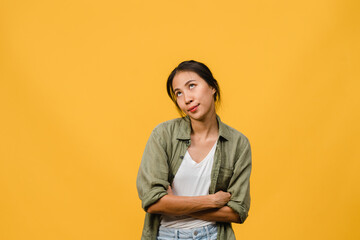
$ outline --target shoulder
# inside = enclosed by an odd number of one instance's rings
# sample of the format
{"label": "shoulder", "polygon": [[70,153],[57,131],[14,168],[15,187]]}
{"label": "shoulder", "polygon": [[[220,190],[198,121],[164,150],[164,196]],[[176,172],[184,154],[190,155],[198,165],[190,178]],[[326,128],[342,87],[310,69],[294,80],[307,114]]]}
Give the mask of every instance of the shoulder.
{"label": "shoulder", "polygon": [[175,119],[168,120],[160,123],[156,125],[153,131],[160,132],[175,128],[179,128],[182,122],[185,121],[183,118],[173,118]]}
{"label": "shoulder", "polygon": [[224,134],[225,138],[227,137],[229,141],[230,141],[243,144],[248,144],[249,142],[249,140],[247,136],[242,132],[234,128],[223,122],[221,122],[222,131]]}
{"label": "shoulder", "polygon": [[245,134],[238,130],[228,125],[223,123],[222,128],[223,126],[223,132],[226,132],[227,139],[224,143],[224,148],[225,154],[229,157],[231,164],[236,164],[238,161],[238,164],[249,163],[251,163],[251,148],[250,143],[248,138]]}
{"label": "shoulder", "polygon": [[235,156],[240,156],[241,154],[250,150],[250,142],[247,136],[242,132],[222,122],[221,125],[221,131],[223,135],[226,139],[224,146],[225,147],[225,151],[235,153]]}
{"label": "shoulder", "polygon": [[185,121],[184,118],[179,117],[181,118],[176,118],[165,121],[158,124],[156,126],[154,129],[159,130],[165,129],[171,127],[175,127],[181,124],[181,122]]}
{"label": "shoulder", "polygon": [[180,131],[184,130],[184,129],[188,123],[187,122],[185,119],[186,118],[178,117],[180,118],[176,118],[165,121],[160,123],[156,125],[152,131],[152,133],[161,137],[165,140],[174,136],[174,134],[179,132]]}

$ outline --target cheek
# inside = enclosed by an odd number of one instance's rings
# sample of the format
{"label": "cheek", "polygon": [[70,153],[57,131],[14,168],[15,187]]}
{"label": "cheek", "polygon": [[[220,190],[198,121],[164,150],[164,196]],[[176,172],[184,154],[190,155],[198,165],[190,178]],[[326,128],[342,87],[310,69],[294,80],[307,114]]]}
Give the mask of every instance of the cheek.
{"label": "cheek", "polygon": [[176,102],[180,109],[181,108],[182,110],[183,106],[183,101],[182,103],[181,99],[177,99],[179,100],[176,100]]}
{"label": "cheek", "polygon": [[211,104],[211,101],[212,103],[214,96],[213,98],[213,94],[211,90],[207,89],[205,89],[202,93],[202,94],[204,101],[205,101],[209,104]]}

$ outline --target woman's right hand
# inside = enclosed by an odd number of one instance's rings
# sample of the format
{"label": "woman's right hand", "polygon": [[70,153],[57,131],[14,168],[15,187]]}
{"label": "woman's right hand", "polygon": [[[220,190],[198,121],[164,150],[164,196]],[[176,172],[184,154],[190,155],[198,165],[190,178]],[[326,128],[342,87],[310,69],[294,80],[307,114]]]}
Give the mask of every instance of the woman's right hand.
{"label": "woman's right hand", "polygon": [[213,198],[214,204],[215,204],[217,208],[221,208],[222,207],[230,200],[231,194],[227,192],[224,192],[220,190],[221,191],[219,191],[214,194],[213,193]]}

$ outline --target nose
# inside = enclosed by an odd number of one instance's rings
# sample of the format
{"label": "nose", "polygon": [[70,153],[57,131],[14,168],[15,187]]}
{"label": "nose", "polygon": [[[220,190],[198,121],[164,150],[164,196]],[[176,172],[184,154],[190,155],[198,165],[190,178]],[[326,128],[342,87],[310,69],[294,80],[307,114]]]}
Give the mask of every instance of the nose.
{"label": "nose", "polygon": [[187,93],[184,93],[184,99],[186,104],[189,104],[193,102],[193,100],[192,93],[191,95],[188,91]]}

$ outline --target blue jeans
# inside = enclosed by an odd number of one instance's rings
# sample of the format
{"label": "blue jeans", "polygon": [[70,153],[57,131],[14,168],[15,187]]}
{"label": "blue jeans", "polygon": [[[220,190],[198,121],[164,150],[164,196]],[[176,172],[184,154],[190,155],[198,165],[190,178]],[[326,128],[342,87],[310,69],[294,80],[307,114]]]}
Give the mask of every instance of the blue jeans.
{"label": "blue jeans", "polygon": [[160,226],[159,229],[157,240],[216,240],[217,238],[217,226],[212,224],[203,227],[188,229],[184,229],[168,228]]}

